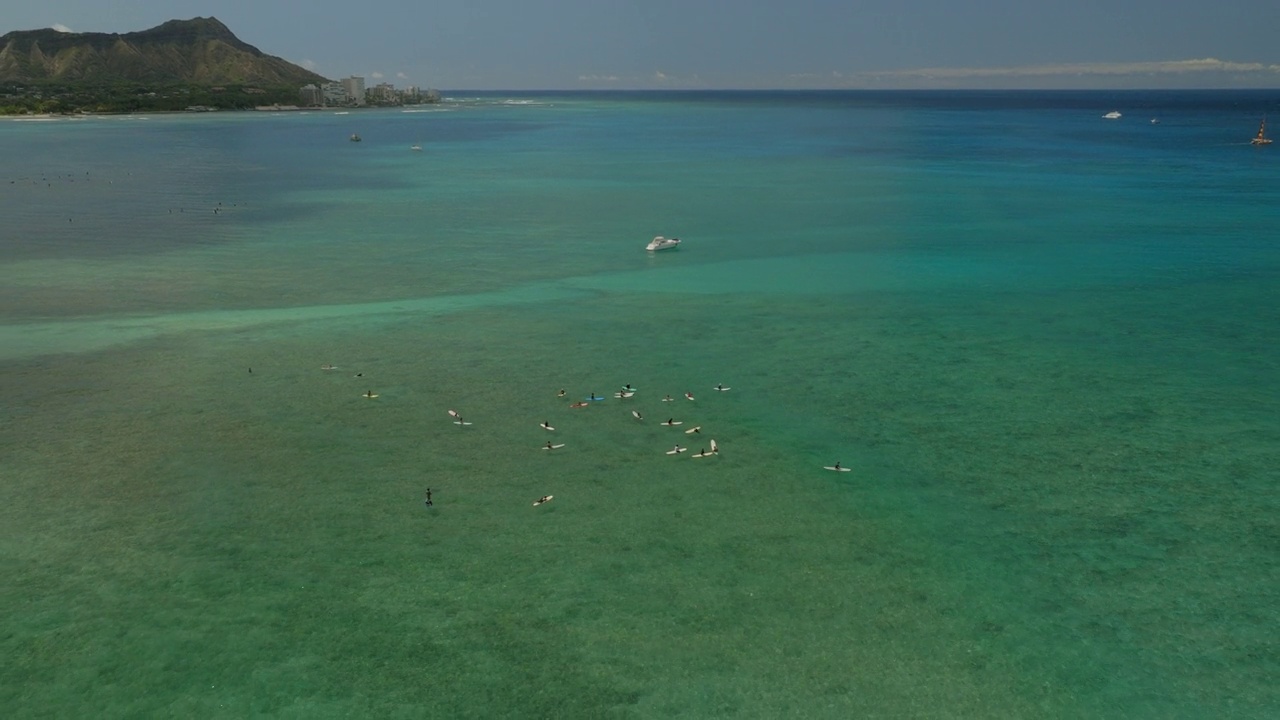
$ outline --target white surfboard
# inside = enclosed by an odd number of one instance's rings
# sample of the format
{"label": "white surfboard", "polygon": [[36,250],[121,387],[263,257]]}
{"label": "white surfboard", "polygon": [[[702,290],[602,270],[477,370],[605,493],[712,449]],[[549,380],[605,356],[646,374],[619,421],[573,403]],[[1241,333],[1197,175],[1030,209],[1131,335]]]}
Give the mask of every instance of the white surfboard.
{"label": "white surfboard", "polygon": [[684,423],[681,421],[676,421],[671,420],[665,421],[660,424],[667,426],[678,426]]}
{"label": "white surfboard", "polygon": [[555,428],[544,422],[545,423],[540,423],[540,427],[541,427],[546,430],[550,431],[554,431],[556,429]]}
{"label": "white surfboard", "polygon": [[547,450],[552,450],[562,448],[566,445],[563,444],[557,444],[553,445],[545,445],[540,449]]}
{"label": "white surfboard", "polygon": [[472,425],[472,423],[467,421],[457,420],[455,420],[454,423],[455,425],[464,426],[468,426]]}
{"label": "white surfboard", "polygon": [[852,468],[837,466],[824,466],[824,469],[831,471],[846,472],[851,472]]}
{"label": "white surfboard", "polygon": [[685,434],[691,434],[700,432],[701,426],[695,426],[685,431]]}
{"label": "white surfboard", "polygon": [[362,396],[369,399],[378,398],[380,394],[374,393],[370,393],[368,392],[362,395]]}
{"label": "white surfboard", "polygon": [[320,368],[326,371],[338,370],[339,368],[338,366],[330,365],[324,365]]}
{"label": "white surfboard", "polygon": [[691,401],[695,400],[694,396],[690,393],[686,393],[685,396],[686,399]]}
{"label": "white surfboard", "polygon": [[718,446],[715,439],[711,439],[710,443],[711,453],[714,454],[718,454]]}
{"label": "white surfboard", "polygon": [[532,505],[535,507],[550,501],[552,500],[554,496],[550,495],[533,502]]}
{"label": "white surfboard", "polygon": [[688,448],[682,448],[677,446],[671,450],[665,452],[669,455],[674,455],[685,452]]}
{"label": "white surfboard", "polygon": [[454,410],[450,409],[447,411],[450,416],[455,418],[459,417],[459,414]]}
{"label": "white surfboard", "polygon": [[674,398],[669,397],[665,397],[661,400],[664,402],[670,402],[674,401]]}
{"label": "white surfboard", "polygon": [[700,452],[691,456],[694,459],[710,457],[715,454],[711,452],[701,451]]}
{"label": "white surfboard", "polygon": [[732,388],[719,385],[712,389],[714,389],[718,391],[725,392],[730,390]]}
{"label": "white surfboard", "polygon": [[638,411],[633,410],[631,413],[635,419],[639,420],[643,419],[641,415]]}
{"label": "white surfboard", "polygon": [[633,397],[635,393],[633,392],[618,392],[620,393],[615,393],[614,397],[617,398],[624,399]]}

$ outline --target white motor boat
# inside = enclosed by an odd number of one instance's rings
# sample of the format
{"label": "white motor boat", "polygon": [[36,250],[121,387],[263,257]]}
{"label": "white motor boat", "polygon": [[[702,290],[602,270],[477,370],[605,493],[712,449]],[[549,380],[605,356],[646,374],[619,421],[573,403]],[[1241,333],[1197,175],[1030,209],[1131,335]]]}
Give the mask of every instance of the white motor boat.
{"label": "white motor boat", "polygon": [[1102,116],[1103,118],[1108,119],[1118,119],[1122,117],[1122,114],[1118,111],[1112,111]]}
{"label": "white motor boat", "polygon": [[662,236],[657,236],[646,246],[646,250],[651,252],[654,251],[677,248],[681,241],[677,238],[666,238]]}

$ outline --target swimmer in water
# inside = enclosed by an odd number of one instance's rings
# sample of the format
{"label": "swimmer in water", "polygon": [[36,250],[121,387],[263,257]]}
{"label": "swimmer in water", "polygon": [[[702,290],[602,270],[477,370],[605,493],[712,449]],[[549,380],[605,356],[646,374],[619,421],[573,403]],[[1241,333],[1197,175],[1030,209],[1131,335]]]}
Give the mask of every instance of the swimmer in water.
{"label": "swimmer in water", "polygon": [[561,389],[558,393],[557,396],[559,397],[563,397],[567,394],[565,389]]}
{"label": "swimmer in water", "polygon": [[427,487],[424,502],[426,507],[433,507],[432,492],[430,488]]}

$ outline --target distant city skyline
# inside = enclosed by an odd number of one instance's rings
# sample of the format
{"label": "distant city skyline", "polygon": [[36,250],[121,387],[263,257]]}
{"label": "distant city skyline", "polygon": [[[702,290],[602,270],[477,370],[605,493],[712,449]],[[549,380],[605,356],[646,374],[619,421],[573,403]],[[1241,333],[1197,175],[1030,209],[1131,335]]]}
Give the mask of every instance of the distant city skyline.
{"label": "distant city skyline", "polygon": [[297,4],[262,0],[132,0],[52,0],[6,9],[0,33],[49,27],[76,32],[127,32],[147,29],[170,19],[216,16],[245,42],[335,80],[355,75],[382,82],[446,89],[509,90],[542,89],[1036,88],[1280,88],[1280,50],[1273,33],[1280,24],[1280,3],[1257,0],[1224,0],[1214,5],[1176,0],[1113,0],[1107,3],[1033,3],[999,0],[968,8],[947,0],[813,0],[724,2],[659,0],[440,0],[426,4],[397,0],[370,0],[357,4],[316,0],[299,13]]}

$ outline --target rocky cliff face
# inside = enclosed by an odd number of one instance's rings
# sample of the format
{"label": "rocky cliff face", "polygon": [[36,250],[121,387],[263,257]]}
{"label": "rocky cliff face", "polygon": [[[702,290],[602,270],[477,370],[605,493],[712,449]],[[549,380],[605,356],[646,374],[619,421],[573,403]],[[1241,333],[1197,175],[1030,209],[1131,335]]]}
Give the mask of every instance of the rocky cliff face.
{"label": "rocky cliff face", "polygon": [[300,86],[309,83],[325,82],[325,78],[277,57],[267,55],[239,39],[217,19],[211,17],[169,21],[149,30],[121,34],[109,33],[64,33],[49,29],[11,32],[0,37],[0,82],[19,83],[108,84],[122,82],[165,84]]}

